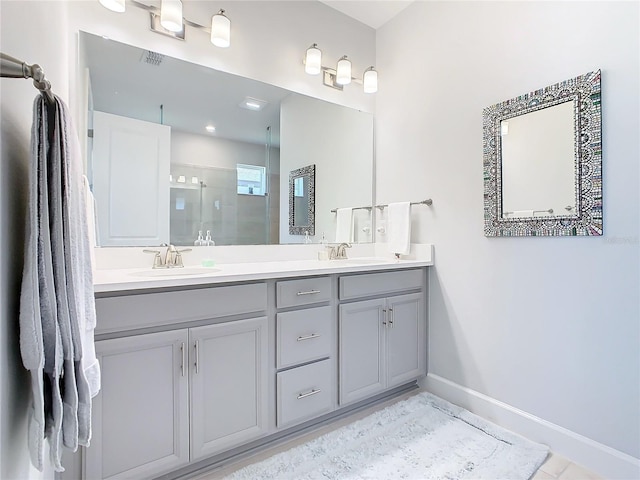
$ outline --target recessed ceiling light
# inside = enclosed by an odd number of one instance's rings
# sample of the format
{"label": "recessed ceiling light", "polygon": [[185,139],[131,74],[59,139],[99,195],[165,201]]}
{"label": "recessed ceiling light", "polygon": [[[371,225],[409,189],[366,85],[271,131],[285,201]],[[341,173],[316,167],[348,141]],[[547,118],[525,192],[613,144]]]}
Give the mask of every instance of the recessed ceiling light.
{"label": "recessed ceiling light", "polygon": [[212,133],[215,132],[216,128],[215,126],[211,125],[207,125],[205,128],[207,131],[208,132]]}
{"label": "recessed ceiling light", "polygon": [[238,105],[242,108],[254,111],[261,111],[269,102],[251,97],[247,97]]}

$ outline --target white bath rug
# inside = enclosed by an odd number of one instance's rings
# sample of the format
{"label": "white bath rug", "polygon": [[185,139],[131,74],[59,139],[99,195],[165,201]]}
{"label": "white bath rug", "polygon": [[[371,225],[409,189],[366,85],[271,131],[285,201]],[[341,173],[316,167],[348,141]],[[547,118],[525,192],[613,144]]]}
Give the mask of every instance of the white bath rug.
{"label": "white bath rug", "polygon": [[430,479],[491,479],[528,480],[544,461],[548,453],[548,447],[533,442],[484,420],[469,412],[427,393],[422,393],[390,406],[367,417],[265,460],[245,467],[224,478],[231,480],[289,480],[318,479],[322,480],[391,479],[423,480]]}

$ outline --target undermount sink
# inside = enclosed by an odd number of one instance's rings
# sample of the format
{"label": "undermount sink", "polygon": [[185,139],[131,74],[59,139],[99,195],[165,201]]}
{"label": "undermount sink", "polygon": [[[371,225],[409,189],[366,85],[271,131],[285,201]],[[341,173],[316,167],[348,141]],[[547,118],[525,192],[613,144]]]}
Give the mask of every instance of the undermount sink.
{"label": "undermount sink", "polygon": [[180,268],[163,268],[151,269],[140,271],[132,272],[129,274],[133,276],[150,277],[180,276],[187,276],[206,275],[221,271],[217,268],[203,267],[184,267]]}

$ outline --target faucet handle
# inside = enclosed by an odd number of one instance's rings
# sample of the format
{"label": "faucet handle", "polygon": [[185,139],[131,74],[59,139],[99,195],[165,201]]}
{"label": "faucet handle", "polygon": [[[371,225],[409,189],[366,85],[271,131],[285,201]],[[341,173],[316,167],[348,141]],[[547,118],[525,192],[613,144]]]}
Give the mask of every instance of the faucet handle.
{"label": "faucet handle", "polygon": [[190,248],[186,248],[182,249],[176,249],[175,252],[175,257],[173,266],[179,268],[184,266],[181,253],[186,252],[192,251],[192,249]]}
{"label": "faucet handle", "polygon": [[159,268],[164,266],[161,255],[161,252],[157,250],[145,249],[143,249],[143,253],[148,253],[153,254],[155,255],[153,261],[153,267],[151,268]]}

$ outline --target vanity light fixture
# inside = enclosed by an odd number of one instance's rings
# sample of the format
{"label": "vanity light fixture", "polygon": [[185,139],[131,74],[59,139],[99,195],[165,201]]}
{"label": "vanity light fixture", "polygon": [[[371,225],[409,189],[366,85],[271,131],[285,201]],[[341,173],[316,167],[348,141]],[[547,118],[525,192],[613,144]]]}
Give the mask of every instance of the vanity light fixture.
{"label": "vanity light fixture", "polygon": [[351,62],[345,54],[337,63],[336,74],[336,82],[341,85],[348,85],[351,81]]}
{"label": "vanity light fixture", "polygon": [[101,4],[106,8],[110,10],[118,13],[122,13],[125,12],[125,0],[99,0],[100,4]]}
{"label": "vanity light fixture", "polygon": [[344,86],[352,82],[363,85],[364,93],[375,93],[378,89],[378,74],[373,66],[369,67],[364,73],[362,77],[357,78],[352,75],[352,64],[346,55],[342,56],[338,61],[335,69],[327,67],[322,65],[322,53],[315,42],[306,51],[305,57],[303,61],[306,73],[312,75],[323,74],[323,84],[342,91]]}
{"label": "vanity light fixture", "polygon": [[322,52],[315,43],[307,49],[305,59],[305,73],[312,75],[316,75],[320,73],[322,69],[321,61],[322,57]]}
{"label": "vanity light fixture", "polygon": [[161,0],[160,21],[162,27],[172,32],[181,32],[183,29],[182,4],[181,0]]}
{"label": "vanity light fixture", "polygon": [[378,88],[377,72],[372,65],[364,72],[363,79],[363,87],[364,93],[373,93],[377,92]]}
{"label": "vanity light fixture", "polygon": [[212,125],[207,125],[205,128],[207,132],[212,133],[214,133],[216,131],[216,127]]}
{"label": "vanity light fixture", "polygon": [[221,8],[217,14],[213,15],[211,23],[211,43],[218,47],[225,48],[230,46],[230,30],[231,24],[229,19],[224,14],[225,10]]}
{"label": "vanity light fixture", "polygon": [[225,48],[230,46],[230,20],[225,14],[225,10],[220,9],[217,14],[213,15],[210,28],[191,21],[183,17],[183,6],[181,0],[161,0],[161,8],[135,0],[98,0],[105,8],[117,12],[125,12],[125,1],[132,6],[148,11],[150,15],[150,25],[152,31],[181,40],[185,40],[185,26],[189,26],[210,34],[211,42],[216,46]]}

